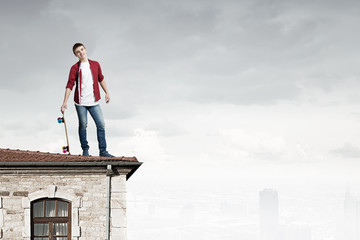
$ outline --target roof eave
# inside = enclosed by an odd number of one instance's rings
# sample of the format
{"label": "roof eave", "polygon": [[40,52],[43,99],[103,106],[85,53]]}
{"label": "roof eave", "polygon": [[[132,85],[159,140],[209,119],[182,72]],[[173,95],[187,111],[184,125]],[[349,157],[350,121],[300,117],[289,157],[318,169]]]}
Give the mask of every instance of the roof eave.
{"label": "roof eave", "polygon": [[70,162],[14,162],[10,161],[12,162],[0,162],[0,167],[98,167],[110,165],[116,167],[130,167],[131,171],[127,174],[127,179],[129,179],[134,172],[142,165],[142,162],[120,161],[104,161],[82,162],[78,162],[74,161]]}

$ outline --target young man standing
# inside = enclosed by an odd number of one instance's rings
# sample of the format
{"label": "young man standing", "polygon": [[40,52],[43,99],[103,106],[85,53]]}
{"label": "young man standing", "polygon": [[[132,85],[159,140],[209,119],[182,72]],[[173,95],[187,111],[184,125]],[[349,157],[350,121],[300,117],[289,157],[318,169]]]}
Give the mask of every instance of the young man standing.
{"label": "young man standing", "polygon": [[83,152],[82,156],[89,156],[89,147],[87,139],[87,134],[86,130],[87,126],[87,112],[89,112],[95,122],[97,130],[97,136],[99,147],[99,155],[106,157],[114,157],[106,151],[105,125],[101,109],[99,104],[100,96],[99,83],[105,93],[105,99],[107,104],[110,100],[110,98],[106,83],[102,74],[101,68],[99,63],[88,59],[85,46],[81,43],[76,43],[73,47],[73,52],[79,61],[71,67],[67,84],[63,103],[61,107],[62,114],[67,108],[67,102],[74,85],[76,84],[74,96],[75,106],[78,115],[79,123],[79,129],[78,129],[80,141]]}

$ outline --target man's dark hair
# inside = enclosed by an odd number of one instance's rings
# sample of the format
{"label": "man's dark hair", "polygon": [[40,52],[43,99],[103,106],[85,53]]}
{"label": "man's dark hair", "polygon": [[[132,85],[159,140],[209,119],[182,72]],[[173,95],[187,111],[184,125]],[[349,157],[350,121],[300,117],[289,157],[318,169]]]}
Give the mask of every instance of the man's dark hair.
{"label": "man's dark hair", "polygon": [[75,43],[73,47],[73,52],[76,56],[75,52],[76,48],[77,48],[81,46],[83,46],[85,49],[85,46],[81,43]]}

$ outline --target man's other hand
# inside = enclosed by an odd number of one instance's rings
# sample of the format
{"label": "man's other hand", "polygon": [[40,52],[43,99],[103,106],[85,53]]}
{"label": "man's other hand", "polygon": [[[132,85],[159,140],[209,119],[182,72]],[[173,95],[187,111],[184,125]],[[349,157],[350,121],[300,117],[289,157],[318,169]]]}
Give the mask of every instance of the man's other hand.
{"label": "man's other hand", "polygon": [[61,111],[63,115],[64,113],[67,108],[67,104],[65,103],[61,106]]}

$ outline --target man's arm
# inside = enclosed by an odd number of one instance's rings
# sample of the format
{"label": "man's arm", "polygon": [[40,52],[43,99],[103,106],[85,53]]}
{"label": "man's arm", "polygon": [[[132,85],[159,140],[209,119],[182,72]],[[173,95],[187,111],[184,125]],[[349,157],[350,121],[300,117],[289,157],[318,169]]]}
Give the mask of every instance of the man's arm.
{"label": "man's arm", "polygon": [[61,112],[64,113],[67,108],[67,102],[72,90],[68,88],[66,88],[64,99],[63,103],[61,107]]}
{"label": "man's arm", "polygon": [[105,96],[106,103],[109,103],[110,99],[109,93],[107,87],[105,80],[104,78],[100,83],[100,85],[104,91],[106,95]]}

